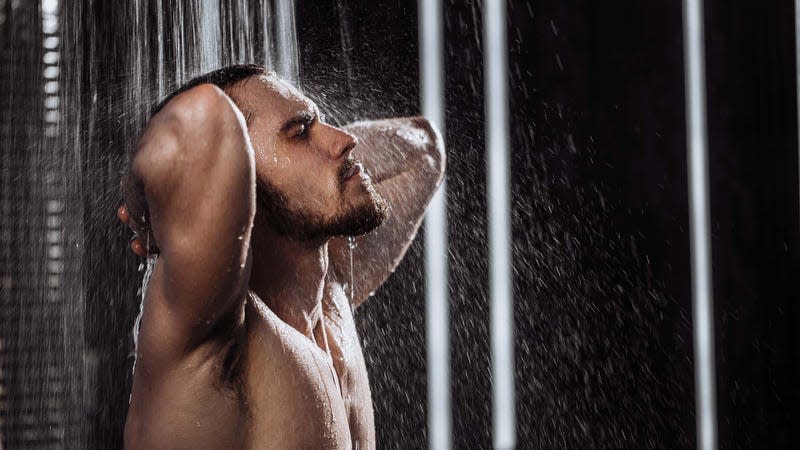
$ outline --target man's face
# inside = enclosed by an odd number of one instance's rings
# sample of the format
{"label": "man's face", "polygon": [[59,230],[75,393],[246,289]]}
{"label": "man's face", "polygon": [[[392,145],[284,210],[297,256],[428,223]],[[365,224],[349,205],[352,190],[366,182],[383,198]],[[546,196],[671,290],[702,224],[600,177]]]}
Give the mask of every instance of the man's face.
{"label": "man's face", "polygon": [[248,129],[254,151],[257,182],[257,214],[279,234],[301,241],[320,240],[335,236],[352,236],[366,233],[378,226],[386,218],[386,202],[376,193],[368,176],[358,161],[352,158],[351,152],[357,143],[355,138],[343,130],[324,123],[315,104],[294,87],[282,80],[265,76],[251,78],[232,91],[237,102],[248,116]]}

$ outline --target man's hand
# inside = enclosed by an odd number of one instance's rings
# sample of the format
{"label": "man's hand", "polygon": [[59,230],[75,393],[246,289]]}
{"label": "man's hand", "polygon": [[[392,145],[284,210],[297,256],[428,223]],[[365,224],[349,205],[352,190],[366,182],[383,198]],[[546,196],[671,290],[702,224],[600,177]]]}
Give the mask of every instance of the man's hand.
{"label": "man's hand", "polygon": [[142,241],[141,235],[144,234],[140,225],[131,219],[128,209],[124,202],[117,210],[117,217],[122,223],[130,227],[134,234],[133,238],[131,239],[130,246],[131,250],[137,255],[141,257],[148,257],[148,247],[150,250],[149,254],[157,254],[157,248],[154,243],[149,246]]}

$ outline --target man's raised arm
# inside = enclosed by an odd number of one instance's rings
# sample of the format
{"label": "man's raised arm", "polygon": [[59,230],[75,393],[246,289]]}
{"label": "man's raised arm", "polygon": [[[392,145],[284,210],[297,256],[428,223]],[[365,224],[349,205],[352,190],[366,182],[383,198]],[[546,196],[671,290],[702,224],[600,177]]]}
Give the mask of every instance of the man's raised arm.
{"label": "man's raised arm", "polygon": [[[388,278],[404,255],[420,226],[425,209],[443,178],[445,163],[445,154],[443,141],[439,133],[426,118],[413,117],[354,123],[344,128],[359,139],[359,144],[353,151],[370,175],[377,191],[389,203],[390,211],[385,223],[369,234],[356,238],[356,246],[353,252],[353,305],[359,305]],[[345,283],[350,283],[350,254],[347,238],[335,238],[329,245],[332,272],[335,279]]]}
{"label": "man's raised arm", "polygon": [[224,318],[236,315],[247,288],[250,268],[249,242],[255,208],[255,174],[253,153],[242,114],[222,90],[209,84],[193,88],[177,96],[152,118],[140,141],[128,178],[123,184],[131,222],[143,242],[148,239],[140,235],[145,233],[158,244],[159,259],[148,287],[139,345],[140,358],[150,367],[168,368],[209,340]]}

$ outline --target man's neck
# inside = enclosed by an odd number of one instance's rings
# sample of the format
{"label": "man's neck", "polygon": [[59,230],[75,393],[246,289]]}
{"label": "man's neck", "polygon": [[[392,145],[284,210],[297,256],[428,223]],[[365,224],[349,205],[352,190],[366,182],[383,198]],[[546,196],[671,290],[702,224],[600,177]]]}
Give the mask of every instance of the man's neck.
{"label": "man's neck", "polygon": [[295,241],[263,229],[253,230],[252,249],[252,269],[250,281],[250,287],[279,318],[314,341],[314,331],[320,324],[322,317],[322,299],[324,288],[324,283],[328,268],[328,253],[327,240],[312,244]]}

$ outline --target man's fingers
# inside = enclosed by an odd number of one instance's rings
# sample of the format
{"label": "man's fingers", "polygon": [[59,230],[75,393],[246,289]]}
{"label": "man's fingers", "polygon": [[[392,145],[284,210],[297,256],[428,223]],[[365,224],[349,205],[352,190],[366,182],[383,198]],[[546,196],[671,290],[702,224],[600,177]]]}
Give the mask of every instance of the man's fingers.
{"label": "man's fingers", "polygon": [[[134,236],[131,240],[130,245],[131,250],[137,255],[141,257],[148,257],[148,248],[144,245],[144,241],[139,237],[144,233],[150,233],[146,230],[142,230],[135,221],[131,220],[130,213],[125,202],[117,208],[117,216],[119,220],[130,227],[134,232]],[[151,245],[150,250],[156,252],[159,250]]]}
{"label": "man's fingers", "polygon": [[[130,247],[133,252],[138,256],[145,257],[147,253],[141,241],[138,237],[134,236],[130,243]],[[117,216],[119,220],[125,224],[130,226],[130,216],[126,205],[123,203],[117,210]]]}
{"label": "man's fingers", "polygon": [[147,252],[142,242],[139,238],[135,238],[131,243],[130,246],[132,251],[137,255],[142,257],[146,257],[147,256]]}
{"label": "man's fingers", "polygon": [[117,216],[121,222],[122,221],[125,224],[129,224],[130,220],[130,217],[126,206],[124,203],[118,208],[117,212]]}

